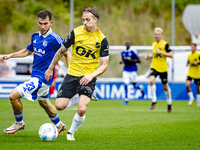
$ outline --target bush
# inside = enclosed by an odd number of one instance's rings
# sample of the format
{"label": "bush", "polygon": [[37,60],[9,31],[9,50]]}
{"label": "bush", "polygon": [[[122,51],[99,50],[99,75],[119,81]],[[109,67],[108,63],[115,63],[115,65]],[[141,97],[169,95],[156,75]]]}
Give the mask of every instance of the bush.
{"label": "bush", "polygon": [[7,25],[7,24],[11,22],[12,15],[13,11],[15,8],[15,4],[14,2],[4,1],[0,1],[0,15],[1,13],[0,18],[0,33],[3,33],[4,32]]}
{"label": "bush", "polygon": [[35,3],[37,2],[31,1],[25,1],[24,4],[26,8],[25,13],[25,14],[30,15],[37,15],[39,11],[44,10],[46,9],[45,5],[43,3],[39,2]]}
{"label": "bush", "polygon": [[12,19],[13,20],[12,22],[13,30],[17,32],[23,32],[25,33],[32,29],[34,22],[35,24],[35,17],[34,19],[33,15],[28,16],[26,15],[20,14],[22,13],[14,12]]}

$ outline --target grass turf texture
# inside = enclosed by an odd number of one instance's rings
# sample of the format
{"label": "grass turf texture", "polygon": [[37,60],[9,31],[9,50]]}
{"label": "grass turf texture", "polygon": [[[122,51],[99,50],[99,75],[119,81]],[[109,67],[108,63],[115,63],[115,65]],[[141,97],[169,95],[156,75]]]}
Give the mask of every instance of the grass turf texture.
{"label": "grass turf texture", "polygon": [[[0,150],[7,150],[11,149],[20,150],[41,150],[45,149],[49,150],[66,149],[74,150],[75,149],[85,150],[90,149],[106,149],[104,150],[113,149],[113,150],[142,149],[147,150],[152,149],[167,150],[165,149],[178,150],[183,149],[187,150],[192,149],[200,149],[200,138],[199,134],[200,128],[200,108],[196,107],[196,102],[191,106],[187,106],[187,101],[173,101],[173,109],[171,113],[167,113],[167,106],[166,101],[158,101],[158,102],[154,110],[150,110],[151,101],[130,101],[129,106],[121,106],[121,101],[100,101],[96,102],[92,101],[88,106],[86,118],[80,128],[76,131],[75,136],[76,141],[66,141],[66,135],[67,131],[62,132],[54,142],[44,142],[39,138],[38,131],[41,125],[45,123],[51,122],[47,115],[37,102],[31,102],[27,100],[22,100],[24,108],[24,121],[26,125],[25,130],[19,131],[14,134],[9,135],[4,133],[3,130],[8,127],[14,122],[14,118],[11,106],[9,100],[0,100],[0,119],[2,123],[0,125]],[[61,120],[66,124],[67,130],[70,128],[73,116],[76,112],[77,105],[76,105],[66,110],[58,112]],[[55,101],[51,100],[53,105]]]}

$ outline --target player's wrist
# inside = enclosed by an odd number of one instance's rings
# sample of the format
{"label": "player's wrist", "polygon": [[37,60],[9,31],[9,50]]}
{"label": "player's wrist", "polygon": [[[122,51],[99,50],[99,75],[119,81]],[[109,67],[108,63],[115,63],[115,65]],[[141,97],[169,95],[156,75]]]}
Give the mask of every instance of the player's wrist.
{"label": "player's wrist", "polygon": [[49,70],[53,70],[55,68],[51,66],[48,67]]}

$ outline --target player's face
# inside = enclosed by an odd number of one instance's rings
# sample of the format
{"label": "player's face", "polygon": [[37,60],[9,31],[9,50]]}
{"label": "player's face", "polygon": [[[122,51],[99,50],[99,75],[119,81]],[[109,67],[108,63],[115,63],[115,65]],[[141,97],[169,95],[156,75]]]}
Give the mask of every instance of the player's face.
{"label": "player's face", "polygon": [[129,42],[127,42],[125,43],[125,44],[127,48],[128,50],[131,45]]}
{"label": "player's face", "polygon": [[83,12],[82,19],[83,24],[86,30],[86,31],[90,32],[96,28],[97,18],[94,17],[92,13],[88,12]]}
{"label": "player's face", "polygon": [[44,18],[46,19],[38,18],[38,24],[40,32],[43,36],[45,34],[50,30],[50,26],[51,27],[53,22],[49,20],[49,17]]}
{"label": "player's face", "polygon": [[154,33],[155,39],[156,41],[160,41],[162,37],[162,33],[159,31],[155,31]]}
{"label": "player's face", "polygon": [[193,53],[196,49],[196,45],[192,44],[191,45],[191,49]]}

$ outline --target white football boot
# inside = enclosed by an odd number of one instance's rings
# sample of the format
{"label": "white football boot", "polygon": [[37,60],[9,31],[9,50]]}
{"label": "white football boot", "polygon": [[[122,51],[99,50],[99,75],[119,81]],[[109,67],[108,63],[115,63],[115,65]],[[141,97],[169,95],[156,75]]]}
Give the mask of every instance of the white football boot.
{"label": "white football boot", "polygon": [[188,103],[188,105],[192,105],[192,104],[194,100],[195,99],[190,99]]}
{"label": "white football boot", "polygon": [[25,124],[23,121],[19,123],[17,122],[13,123],[13,125],[3,131],[7,134],[13,134],[19,130],[24,130],[25,126]]}
{"label": "white football boot", "polygon": [[74,135],[69,132],[67,134],[67,140],[74,141],[75,141]]}

